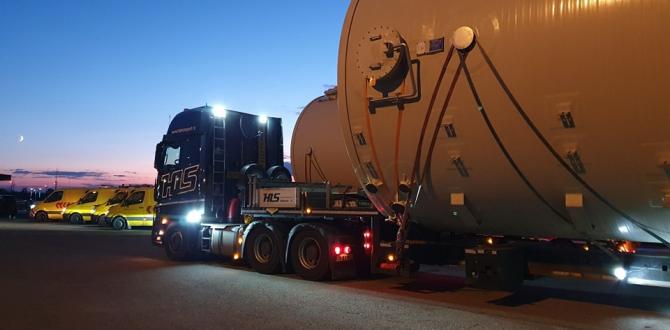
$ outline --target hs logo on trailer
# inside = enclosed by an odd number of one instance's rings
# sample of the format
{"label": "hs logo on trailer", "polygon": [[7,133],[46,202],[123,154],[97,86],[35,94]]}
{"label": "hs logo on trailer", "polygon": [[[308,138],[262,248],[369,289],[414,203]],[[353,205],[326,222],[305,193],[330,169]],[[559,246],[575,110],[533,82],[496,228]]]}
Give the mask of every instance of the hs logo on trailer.
{"label": "hs logo on trailer", "polygon": [[263,208],[298,208],[297,188],[264,188],[258,190],[260,199],[259,202],[259,206]]}

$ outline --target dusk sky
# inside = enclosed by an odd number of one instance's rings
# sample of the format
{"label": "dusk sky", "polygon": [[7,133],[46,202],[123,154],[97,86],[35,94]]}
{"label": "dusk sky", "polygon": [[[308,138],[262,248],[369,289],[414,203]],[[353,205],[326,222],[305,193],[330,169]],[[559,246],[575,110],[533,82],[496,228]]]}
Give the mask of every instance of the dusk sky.
{"label": "dusk sky", "polygon": [[[16,187],[53,185],[56,172],[60,186],[78,186],[104,184],[154,183],[155,173],[152,165],[155,146],[166,131],[170,118],[183,109],[208,104],[220,104],[235,110],[280,117],[284,119],[285,148],[287,155],[293,126],[302,107],[336,83],[337,56],[340,32],[349,1],[94,1],[58,1],[0,0],[0,173],[12,174]],[[10,183],[1,183],[0,188],[7,188]]]}

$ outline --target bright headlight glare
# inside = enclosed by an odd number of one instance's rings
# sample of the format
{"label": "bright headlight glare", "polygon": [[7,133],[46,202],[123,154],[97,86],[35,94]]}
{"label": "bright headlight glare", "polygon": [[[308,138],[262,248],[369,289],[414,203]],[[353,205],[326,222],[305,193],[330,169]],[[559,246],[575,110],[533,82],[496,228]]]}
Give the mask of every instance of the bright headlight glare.
{"label": "bright headlight glare", "polygon": [[613,274],[617,279],[622,281],[623,280],[627,277],[627,271],[622,267],[617,267],[613,270]]}
{"label": "bright headlight glare", "polygon": [[33,209],[37,206],[35,204],[31,204],[30,207],[30,209]]}
{"label": "bright headlight glare", "polygon": [[204,211],[200,210],[193,210],[189,212],[186,217],[187,222],[192,223],[197,223],[201,222]]}
{"label": "bright headlight glare", "polygon": [[266,115],[260,115],[258,118],[259,123],[264,124],[266,124],[268,121],[268,116]]}
{"label": "bright headlight glare", "polygon": [[212,112],[215,117],[220,118],[225,118],[226,116],[227,111],[226,110],[223,106],[219,105],[214,105],[212,108]]}

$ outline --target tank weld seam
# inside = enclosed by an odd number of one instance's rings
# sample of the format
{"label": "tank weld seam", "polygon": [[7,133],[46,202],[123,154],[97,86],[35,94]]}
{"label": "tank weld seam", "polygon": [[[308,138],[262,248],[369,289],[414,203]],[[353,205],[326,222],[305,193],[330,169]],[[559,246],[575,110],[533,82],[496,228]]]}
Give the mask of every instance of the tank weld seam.
{"label": "tank weld seam", "polygon": [[636,226],[670,249],[670,243],[654,232],[655,228],[652,228],[638,221],[617,207],[600,193],[583,178],[570,167],[537,127],[524,110],[503,79],[501,75],[483,47],[479,41],[477,45],[485,61],[505,94],[513,105],[515,109],[535,135],[563,168],[578,182],[599,200],[613,211]]}
{"label": "tank weld seam", "polygon": [[550,203],[538,190],[520,168],[505,146],[504,143],[497,132],[489,117],[474,83],[466,62],[467,55],[459,51],[459,55],[462,69],[479,111],[491,135],[495,141],[498,147],[506,159],[518,176],[540,201],[551,210],[554,214],[567,223],[574,226],[574,222],[568,217],[563,214]]}

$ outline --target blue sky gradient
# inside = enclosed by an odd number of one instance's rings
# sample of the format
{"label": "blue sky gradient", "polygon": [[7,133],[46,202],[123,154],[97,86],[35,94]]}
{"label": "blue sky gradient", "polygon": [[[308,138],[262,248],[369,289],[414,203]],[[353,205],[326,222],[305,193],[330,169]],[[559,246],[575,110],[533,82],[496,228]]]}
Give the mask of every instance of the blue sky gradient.
{"label": "blue sky gradient", "polygon": [[64,183],[72,185],[106,183],[153,182],[154,171],[152,167],[154,147],[164,133],[171,117],[183,108],[220,103],[231,109],[283,117],[287,148],[294,123],[301,108],[336,82],[337,53],[340,33],[349,1],[64,1],[0,0],[0,172],[15,173],[16,186],[53,184],[53,180],[42,174],[52,171],[96,174],[92,176],[63,177]]}

